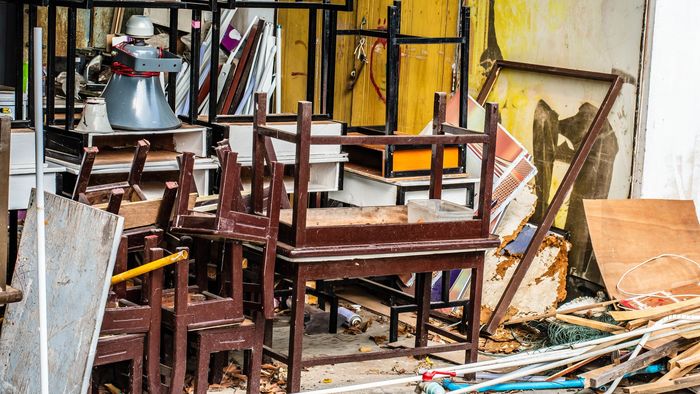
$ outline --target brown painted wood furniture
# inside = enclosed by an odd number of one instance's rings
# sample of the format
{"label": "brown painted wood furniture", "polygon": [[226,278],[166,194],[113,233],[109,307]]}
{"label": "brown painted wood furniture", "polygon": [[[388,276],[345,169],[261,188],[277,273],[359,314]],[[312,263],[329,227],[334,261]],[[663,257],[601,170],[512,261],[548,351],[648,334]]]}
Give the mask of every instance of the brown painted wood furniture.
{"label": "brown painted wood furniture", "polygon": [[74,201],[80,201],[91,205],[106,202],[112,190],[120,188],[124,189],[124,197],[129,201],[141,201],[146,200],[146,196],[141,189],[140,184],[148,153],[151,144],[146,140],[142,139],[137,142],[131,167],[126,181],[88,186],[96,158],[99,151],[97,147],[85,147],[81,165],[71,197]]}
{"label": "brown painted wood furniture", "polygon": [[[129,393],[142,393],[143,368],[144,362],[146,366],[146,387],[150,393],[160,393],[160,351],[161,305],[163,278],[163,270],[159,269],[146,274],[146,279],[142,281],[145,285],[141,292],[141,300],[137,303],[128,300],[125,282],[113,286],[103,319],[94,365],[99,366],[124,361],[131,361],[130,385]],[[144,261],[149,262],[163,257],[163,249],[157,248],[160,237],[152,235],[145,237]],[[128,252],[128,236],[122,236],[115,265],[115,274],[126,271]]]}
{"label": "brown painted wood furniture", "polygon": [[[188,266],[182,263],[177,266],[173,308],[164,308],[164,323],[173,330],[173,364],[170,388],[170,393],[180,393],[183,389],[187,356],[187,333],[192,333],[197,350],[197,362],[195,380],[195,393],[205,393],[208,386],[210,355],[231,350],[248,350],[248,392],[255,393],[259,392],[265,319],[274,317],[274,268],[280,207],[282,195],[283,167],[282,163],[272,163],[272,175],[270,196],[265,214],[254,214],[241,211],[240,178],[241,165],[236,162],[236,153],[225,151],[221,153],[222,171],[217,214],[191,212],[187,205],[195,156],[190,153],[183,153],[177,203],[177,213],[171,231],[176,234],[196,237],[194,256],[204,256],[210,252],[209,242],[225,244],[223,275],[225,287],[219,296],[199,289],[207,297],[207,301],[193,302],[188,300],[188,292],[203,285],[201,279],[195,279],[199,286],[188,286]],[[258,282],[247,287],[247,291],[255,290],[255,298],[244,301],[242,242],[262,245],[266,257],[257,274]],[[254,311],[252,320],[245,319],[244,307]],[[199,271],[197,277],[207,274]]]}
{"label": "brown painted wood furniture", "polygon": [[[254,212],[262,211],[261,201],[266,139],[275,138],[296,144],[296,155],[293,209],[281,211],[277,267],[279,273],[292,280],[293,286],[291,326],[288,353],[284,354],[266,346],[266,353],[288,365],[287,392],[300,391],[301,372],[304,367],[459,350],[465,350],[467,361],[475,361],[477,356],[481,290],[485,249],[498,246],[499,240],[489,232],[497,118],[497,105],[487,104],[485,133],[473,132],[446,124],[444,118],[446,100],[443,92],[436,95],[433,135],[423,136],[390,135],[386,136],[312,136],[310,131],[312,104],[300,101],[298,109],[297,132],[292,134],[266,125],[266,96],[257,93],[254,120],[253,171],[252,198]],[[309,155],[312,144],[368,145],[432,145],[430,198],[440,199],[442,186],[442,164],[444,145],[484,144],[478,209],[474,218],[463,221],[408,223],[406,206],[308,209]],[[312,280],[396,275],[404,273],[417,273],[416,302],[418,309],[415,348],[386,351],[325,356],[304,359],[302,355],[304,322],[305,283]],[[463,311],[470,319],[466,338],[451,334],[456,343],[428,347],[428,330],[437,331],[427,323],[430,307],[430,286],[432,272],[472,268],[469,311]],[[268,335],[266,345],[272,342]]]}
{"label": "brown painted wood furniture", "polygon": [[106,210],[108,212],[125,217],[125,225],[123,234],[128,236],[129,251],[143,250],[145,237],[151,235],[157,235],[162,238],[164,231],[168,231],[173,216],[178,187],[177,182],[165,182],[165,187],[162,198],[143,201],[130,202],[124,200],[125,191],[122,187],[109,190],[107,203],[93,204],[93,207]]}

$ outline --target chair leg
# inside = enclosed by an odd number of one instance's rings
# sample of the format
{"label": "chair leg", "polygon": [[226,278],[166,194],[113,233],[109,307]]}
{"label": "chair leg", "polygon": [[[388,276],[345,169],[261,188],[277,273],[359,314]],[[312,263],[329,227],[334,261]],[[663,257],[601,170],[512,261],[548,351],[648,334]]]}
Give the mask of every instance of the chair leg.
{"label": "chair leg", "polygon": [[[260,383],[263,353],[263,342],[265,338],[265,330],[256,330],[254,337],[254,342],[250,351],[249,362],[247,366],[248,371],[247,393],[251,394],[251,393],[255,394],[260,392]],[[256,321],[255,325],[259,327],[264,326],[266,321],[262,312],[257,312]]]}
{"label": "chair leg", "polygon": [[143,391],[142,379],[143,377],[143,356],[142,358],[143,350],[132,359],[131,366],[131,385],[130,394],[141,394]]}
{"label": "chair leg", "polygon": [[170,388],[170,394],[181,394],[184,389],[186,368],[187,356],[187,328],[184,326],[176,326],[173,333],[173,364]]}
{"label": "chair leg", "polygon": [[[273,325],[274,321],[271,319],[267,320],[263,323],[264,325],[264,334],[263,345],[272,348],[273,336]],[[263,361],[266,363],[271,363],[273,359],[269,356],[264,356]]]}
{"label": "chair leg", "polygon": [[160,357],[160,325],[158,325],[157,330],[153,330],[147,334],[146,343],[146,355],[147,353],[146,362],[146,377],[148,390],[149,394],[161,394],[161,388]]}
{"label": "chair leg", "polygon": [[306,278],[302,276],[298,267],[294,273],[293,282],[292,309],[291,314],[288,359],[288,376],[286,389],[287,393],[292,393],[299,392],[301,388],[301,375],[302,369],[301,365],[303,346],[304,318],[304,310],[306,290]]}
{"label": "chair leg", "polygon": [[206,394],[209,385],[208,378],[209,366],[211,353],[207,342],[201,338],[201,335],[198,340],[198,351],[196,365],[196,372],[194,385],[195,385],[195,394]]}

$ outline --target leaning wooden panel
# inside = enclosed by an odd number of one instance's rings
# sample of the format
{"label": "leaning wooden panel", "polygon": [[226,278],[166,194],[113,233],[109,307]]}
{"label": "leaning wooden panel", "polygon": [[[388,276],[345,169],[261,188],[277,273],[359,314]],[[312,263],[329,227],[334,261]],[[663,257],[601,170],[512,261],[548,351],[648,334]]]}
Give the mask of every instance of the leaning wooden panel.
{"label": "leaning wooden panel", "polygon": [[[119,240],[123,227],[123,218],[62,197],[45,193],[46,227],[47,297],[49,365],[49,379],[52,393],[86,393],[92,367]],[[0,338],[0,393],[40,393],[39,356],[37,267],[36,244],[36,209],[33,195],[31,201],[20,245],[12,286],[23,291],[25,296],[22,301],[8,306]]]}

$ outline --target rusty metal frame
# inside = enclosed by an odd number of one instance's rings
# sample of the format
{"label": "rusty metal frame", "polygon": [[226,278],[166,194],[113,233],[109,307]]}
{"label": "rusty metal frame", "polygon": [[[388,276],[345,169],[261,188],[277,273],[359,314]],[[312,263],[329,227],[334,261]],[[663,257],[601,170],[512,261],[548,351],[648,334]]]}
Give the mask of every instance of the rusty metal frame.
{"label": "rusty metal frame", "polygon": [[542,242],[553,223],[556,215],[566,199],[586,160],[614,104],[623,84],[623,79],[618,75],[557,67],[508,61],[498,60],[494,65],[479,94],[476,101],[483,105],[494,86],[502,70],[511,70],[522,72],[536,73],[591,81],[608,82],[610,86],[592,122],[582,140],[571,163],[529,244],[524,255],[515,271],[484,330],[487,334],[493,334],[505,317],[506,312],[534,259]]}

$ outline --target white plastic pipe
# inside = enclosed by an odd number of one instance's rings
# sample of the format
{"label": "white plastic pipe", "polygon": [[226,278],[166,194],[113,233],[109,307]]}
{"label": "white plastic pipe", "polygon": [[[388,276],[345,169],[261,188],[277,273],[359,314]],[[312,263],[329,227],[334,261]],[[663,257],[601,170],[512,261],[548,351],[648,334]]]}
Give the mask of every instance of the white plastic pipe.
{"label": "white plastic pipe", "polygon": [[[543,364],[534,368],[526,368],[517,370],[498,378],[476,384],[460,389],[448,392],[451,394],[459,394],[472,392],[476,392],[480,389],[501,383],[512,381],[518,378],[529,375],[554,369],[563,366],[582,361],[589,358],[607,354],[613,351],[620,350],[633,346],[642,344],[643,338],[608,347],[595,351],[587,352],[569,359],[561,360],[548,364]],[[697,330],[697,327],[692,327],[678,332],[664,333],[656,337],[661,338],[669,336],[676,335],[680,332],[687,332]]]}
{"label": "white plastic pipe", "polygon": [[[543,362],[564,360],[568,362],[573,357],[586,356],[580,359],[590,357],[589,351],[600,344],[637,337],[657,331],[670,328],[689,323],[688,321],[676,321],[671,323],[643,328],[624,333],[569,345],[561,345],[522,353],[497,359],[449,367],[439,368],[438,371],[453,372],[460,374],[466,374],[484,371],[490,369],[524,366]],[[307,394],[326,394],[343,393],[360,390],[366,390],[381,387],[417,382],[422,379],[422,375],[418,375],[394,379],[311,391],[305,392]],[[661,338],[693,330],[698,330],[696,326],[682,330],[663,333],[654,338]],[[641,339],[630,341],[623,345],[628,347],[637,344]],[[495,384],[491,380],[489,384]],[[610,352],[609,348],[604,350]],[[533,372],[528,370],[528,374]]]}
{"label": "white plastic pipe", "polygon": [[275,77],[276,81],[275,92],[275,112],[279,114],[282,112],[282,71],[282,26],[278,24],[276,28],[276,48],[275,71]]}
{"label": "white plastic pipe", "polygon": [[37,251],[39,314],[40,369],[41,385],[41,394],[49,394],[49,383],[47,319],[46,271],[45,250],[45,229],[43,156],[44,147],[43,114],[43,96],[42,89],[43,83],[42,72],[43,68],[42,45],[42,29],[36,26],[33,30],[33,74],[35,139],[36,192],[35,197],[37,233]]}

